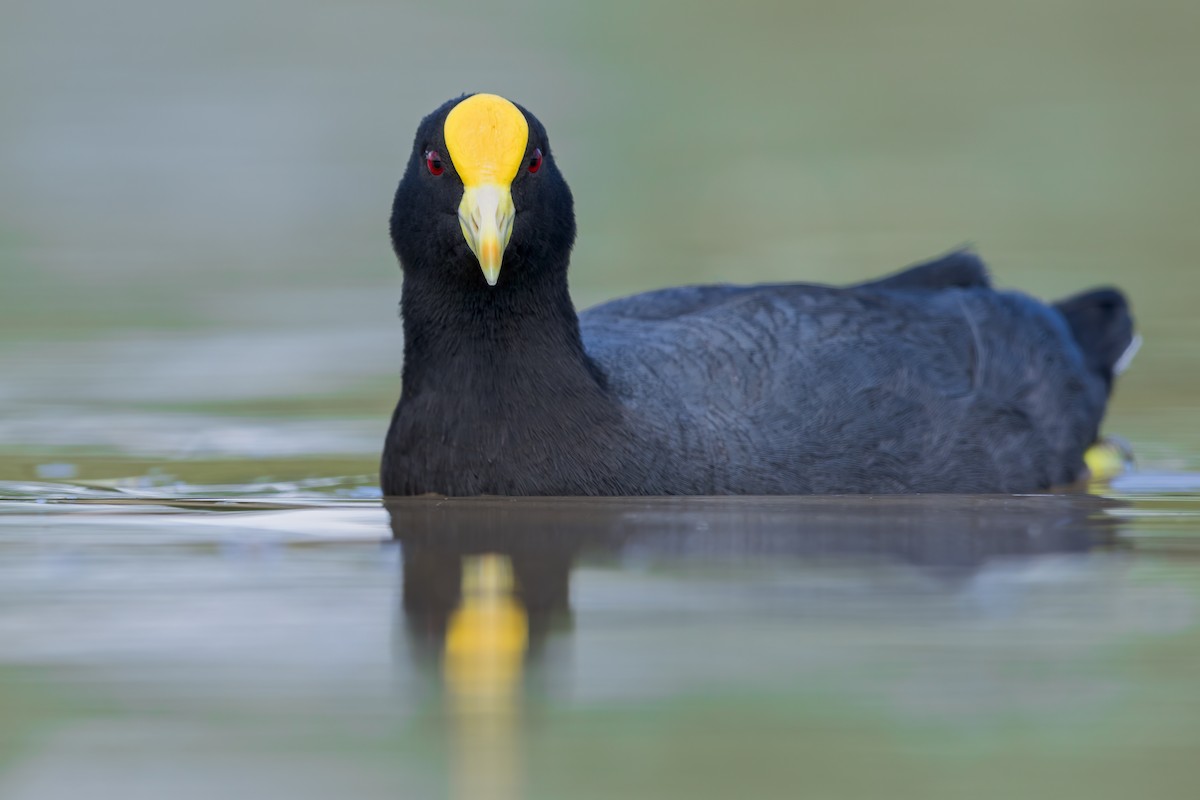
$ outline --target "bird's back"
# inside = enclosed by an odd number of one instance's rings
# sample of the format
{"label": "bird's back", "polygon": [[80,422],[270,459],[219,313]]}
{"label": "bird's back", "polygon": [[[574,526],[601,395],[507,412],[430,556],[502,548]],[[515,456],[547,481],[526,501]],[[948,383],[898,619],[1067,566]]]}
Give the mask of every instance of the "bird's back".
{"label": "bird's back", "polygon": [[993,291],[977,258],[963,252],[869,284],[842,288],[800,284],[742,287],[687,287],[626,298],[582,313],[580,319],[585,345],[644,441],[650,458],[674,463],[680,483],[671,490],[706,493],[961,492],[1031,491],[1076,480],[1082,469],[1082,454],[1095,438],[1107,398],[1108,380],[1090,361],[1060,310],[1020,294]]}

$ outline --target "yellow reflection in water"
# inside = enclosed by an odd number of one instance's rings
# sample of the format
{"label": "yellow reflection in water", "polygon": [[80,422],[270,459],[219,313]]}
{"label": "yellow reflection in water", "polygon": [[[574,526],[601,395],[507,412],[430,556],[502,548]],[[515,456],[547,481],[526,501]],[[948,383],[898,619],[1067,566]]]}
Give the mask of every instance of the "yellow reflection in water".
{"label": "yellow reflection in water", "polygon": [[453,779],[457,798],[515,798],[521,796],[520,755],[520,688],[528,638],[527,613],[515,598],[512,562],[507,556],[489,554],[463,558],[462,600],[450,618],[445,643],[443,674],[453,731]]}

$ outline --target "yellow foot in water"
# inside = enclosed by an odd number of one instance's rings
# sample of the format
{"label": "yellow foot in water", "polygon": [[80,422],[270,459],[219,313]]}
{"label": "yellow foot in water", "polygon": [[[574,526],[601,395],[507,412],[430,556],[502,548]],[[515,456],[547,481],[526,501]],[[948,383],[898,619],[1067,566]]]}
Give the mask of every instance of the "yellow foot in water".
{"label": "yellow foot in water", "polygon": [[1108,481],[1123,474],[1134,466],[1134,457],[1130,443],[1119,437],[1109,436],[1101,438],[1084,453],[1084,460],[1093,481]]}

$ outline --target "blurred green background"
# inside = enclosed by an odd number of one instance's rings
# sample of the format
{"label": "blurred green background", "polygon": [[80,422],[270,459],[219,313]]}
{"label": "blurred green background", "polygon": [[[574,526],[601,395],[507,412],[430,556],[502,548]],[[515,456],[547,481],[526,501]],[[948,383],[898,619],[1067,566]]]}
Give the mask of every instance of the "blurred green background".
{"label": "blurred green background", "polygon": [[978,246],[1000,283],[1050,298],[1106,282],[1128,290],[1147,343],[1121,385],[1109,429],[1130,437],[1145,461],[1165,467],[1196,464],[1200,427],[1190,424],[1198,385],[1195,303],[1200,171],[1194,136],[1200,122],[1200,6],[1174,1],[905,2],[559,3],[228,2],[9,0],[0,31],[0,446],[10,457],[61,450],[167,459],[351,456],[369,470],[398,390],[400,276],[385,233],[390,201],[418,119],[445,99],[465,91],[496,91],[526,105],[546,123],[577,202],[579,231],[571,282],[579,304],[684,281],[860,280],[966,243]]}

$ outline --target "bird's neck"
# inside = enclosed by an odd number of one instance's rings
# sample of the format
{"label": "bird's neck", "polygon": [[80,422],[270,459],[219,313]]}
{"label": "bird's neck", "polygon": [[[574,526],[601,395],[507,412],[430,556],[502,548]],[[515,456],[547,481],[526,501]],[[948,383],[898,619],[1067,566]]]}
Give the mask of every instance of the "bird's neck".
{"label": "bird's neck", "polygon": [[587,494],[602,491],[615,494],[635,493],[640,472],[630,468],[637,439],[627,430],[623,408],[607,389],[604,375],[583,350],[579,323],[568,294],[565,277],[545,279],[537,286],[517,275],[490,288],[484,284],[469,290],[445,282],[425,283],[419,274],[406,273],[402,305],[406,342],[401,400],[393,417],[381,467],[385,492],[392,494]]}
{"label": "bird's neck", "polygon": [[401,306],[405,338],[403,393],[409,396],[431,389],[459,391],[474,394],[539,389],[555,391],[570,390],[572,385],[597,386],[595,371],[583,348],[578,319],[568,292],[565,270],[525,271],[516,263],[494,288],[482,280],[461,282],[428,275],[405,275]]}

